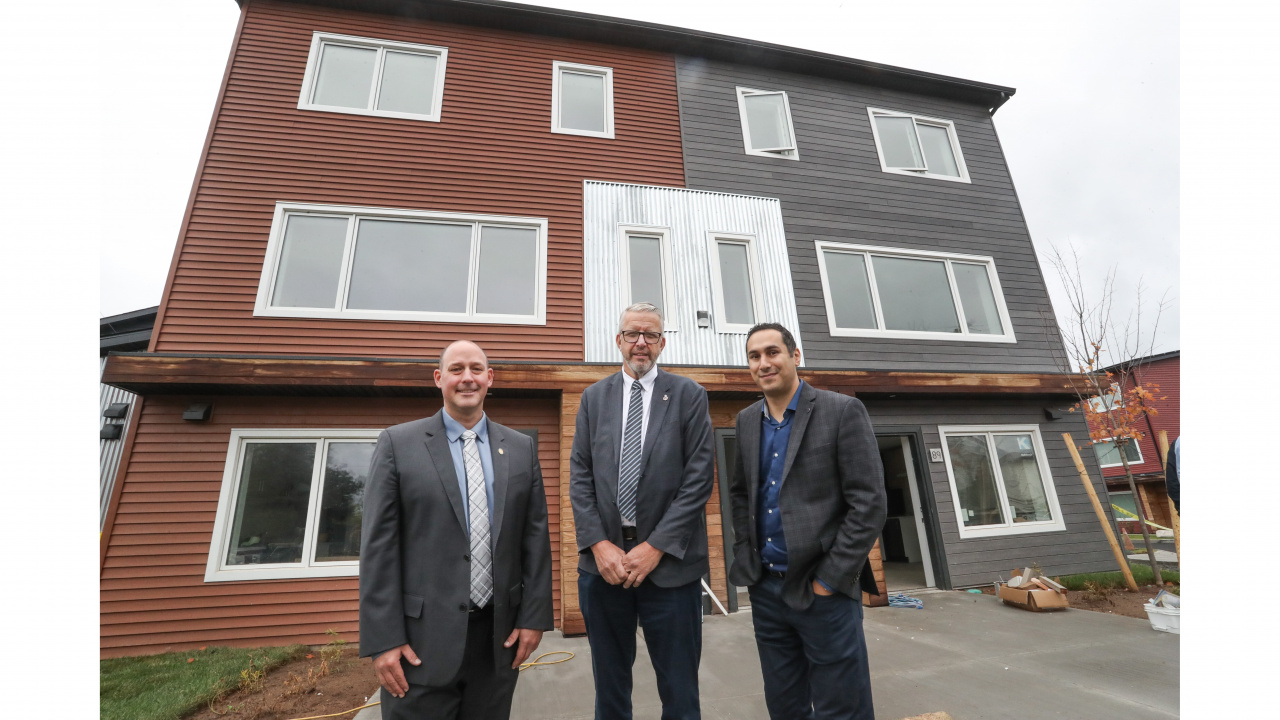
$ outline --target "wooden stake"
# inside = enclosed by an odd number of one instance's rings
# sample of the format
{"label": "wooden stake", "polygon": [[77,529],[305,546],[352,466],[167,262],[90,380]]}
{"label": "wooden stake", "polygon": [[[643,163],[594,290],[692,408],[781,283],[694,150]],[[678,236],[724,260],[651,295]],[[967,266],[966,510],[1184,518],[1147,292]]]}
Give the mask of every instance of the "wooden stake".
{"label": "wooden stake", "polygon": [[[1178,557],[1179,567],[1181,558],[1180,551],[1180,521],[1179,514],[1171,498],[1168,498],[1169,508],[1172,522],[1171,526],[1174,532],[1175,548]],[[1162,466],[1165,470],[1167,478],[1167,471],[1168,457],[1170,446],[1167,435],[1167,431],[1159,430],[1157,437],[1157,445],[1160,455]]]}
{"label": "wooden stake", "polygon": [[1131,572],[1127,558],[1121,548],[1111,528],[1108,518],[1094,489],[1085,466],[1070,433],[1063,433],[1063,438],[1073,458],[1091,502],[1122,573],[1130,590],[1134,592],[1138,592],[1138,586]]}

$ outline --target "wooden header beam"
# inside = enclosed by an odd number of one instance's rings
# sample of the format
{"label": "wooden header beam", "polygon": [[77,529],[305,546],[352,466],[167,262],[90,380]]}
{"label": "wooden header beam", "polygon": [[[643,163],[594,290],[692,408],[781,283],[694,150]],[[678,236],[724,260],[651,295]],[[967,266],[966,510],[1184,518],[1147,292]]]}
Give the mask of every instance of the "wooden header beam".
{"label": "wooden header beam", "polygon": [[[420,361],[252,356],[197,356],[170,354],[136,353],[110,355],[101,382],[142,395],[200,392],[275,391],[286,393],[305,389],[336,394],[358,388],[394,394],[397,389],[422,391],[434,388],[435,362]],[[801,377],[817,387],[852,393],[1074,395],[1069,377],[1058,374],[919,372],[830,370],[801,368]],[[580,390],[617,371],[619,364],[534,364],[494,362],[496,390]],[[711,391],[759,392],[746,368],[719,368],[663,366],[664,370],[691,378]]]}

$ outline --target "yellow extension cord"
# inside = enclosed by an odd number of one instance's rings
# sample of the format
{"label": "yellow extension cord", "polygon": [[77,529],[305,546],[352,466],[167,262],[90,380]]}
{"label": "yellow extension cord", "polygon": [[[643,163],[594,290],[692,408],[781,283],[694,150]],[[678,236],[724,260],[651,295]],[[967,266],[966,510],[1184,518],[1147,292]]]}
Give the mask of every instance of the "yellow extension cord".
{"label": "yellow extension cord", "polygon": [[[523,671],[531,667],[557,664],[565,662],[574,658],[575,654],[568,651],[552,651],[539,656],[533,661],[520,664],[519,671]],[[321,720],[324,718],[331,718],[340,716],[378,705],[381,702],[374,702],[355,708],[349,710],[336,713],[291,719],[294,720]],[[539,662],[545,657],[557,654],[566,654],[570,657],[550,662]]]}

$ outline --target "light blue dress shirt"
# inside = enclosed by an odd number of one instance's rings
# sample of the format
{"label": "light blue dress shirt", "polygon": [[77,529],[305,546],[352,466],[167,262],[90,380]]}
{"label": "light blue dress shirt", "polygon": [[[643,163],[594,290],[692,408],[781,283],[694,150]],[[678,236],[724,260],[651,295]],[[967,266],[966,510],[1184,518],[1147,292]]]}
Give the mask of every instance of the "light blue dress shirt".
{"label": "light blue dress shirt", "polygon": [[[464,461],[464,442],[461,436],[467,429],[451,417],[446,410],[442,413],[450,450],[463,502],[463,516],[469,519],[469,508],[467,479]],[[477,450],[480,458],[485,480],[489,519],[492,526],[494,501],[494,472],[487,426],[487,414],[471,429],[477,434]],[[471,530],[468,522],[468,536]]]}

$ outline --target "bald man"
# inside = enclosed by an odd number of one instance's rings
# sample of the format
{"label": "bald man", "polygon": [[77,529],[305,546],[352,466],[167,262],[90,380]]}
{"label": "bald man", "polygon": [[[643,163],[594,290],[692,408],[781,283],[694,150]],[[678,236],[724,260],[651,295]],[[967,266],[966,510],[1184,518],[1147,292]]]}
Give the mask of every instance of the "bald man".
{"label": "bald man", "polygon": [[381,689],[383,720],[430,718],[474,720],[509,717],[519,666],[536,650],[544,631],[553,628],[551,556],[545,495],[535,443],[527,436],[487,419],[483,405],[494,376],[483,350],[471,341],[456,341],[443,350],[434,378],[443,395],[444,408],[433,416],[388,428],[378,439],[365,492],[360,563],[360,656],[372,657]]}

